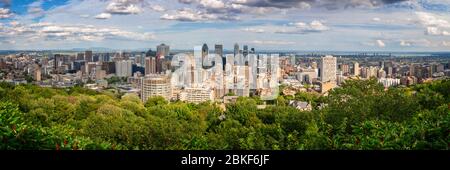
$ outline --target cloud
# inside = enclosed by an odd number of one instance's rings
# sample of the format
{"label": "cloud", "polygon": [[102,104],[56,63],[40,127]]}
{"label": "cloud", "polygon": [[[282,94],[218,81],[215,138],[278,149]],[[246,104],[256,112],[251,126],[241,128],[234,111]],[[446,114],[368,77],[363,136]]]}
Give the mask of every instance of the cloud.
{"label": "cloud", "polygon": [[219,15],[208,13],[207,13],[200,11],[196,11],[188,8],[185,8],[177,10],[174,13],[170,14],[167,13],[161,16],[160,18],[164,20],[170,20],[185,21],[189,21],[193,22],[200,21],[221,20],[238,20],[238,18],[236,17],[224,15]]}
{"label": "cloud", "polygon": [[400,42],[400,46],[407,47],[408,46],[412,46],[412,43],[408,41],[402,40]]}
{"label": "cloud", "polygon": [[4,8],[0,8],[0,19],[3,19],[10,18],[14,15],[9,11],[11,10]]}
{"label": "cloud", "polygon": [[425,33],[427,35],[438,35],[449,36],[450,34],[450,32],[443,30],[442,30],[438,27],[427,27]]}
{"label": "cloud", "polygon": [[442,41],[441,45],[445,47],[450,47],[450,41]]}
{"label": "cloud", "polygon": [[108,4],[106,8],[106,12],[112,14],[120,14],[124,15],[131,14],[137,14],[142,12],[142,8],[138,5],[143,3],[143,1],[141,0],[114,0]]}
{"label": "cloud", "polygon": [[81,15],[80,16],[80,17],[85,18],[89,18],[91,16],[87,14],[83,14]]}
{"label": "cloud", "polygon": [[437,15],[431,13],[421,12],[416,12],[416,14],[418,18],[418,22],[423,26],[426,28],[425,33],[427,35],[435,35],[450,36],[450,22],[446,20],[441,18]]}
{"label": "cloud", "polygon": [[376,40],[376,45],[379,47],[384,48],[386,46],[384,42],[381,40]]}
{"label": "cloud", "polygon": [[166,11],[166,9],[160,5],[151,5],[150,8],[151,9],[158,12],[162,12]]}
{"label": "cloud", "polygon": [[330,28],[320,21],[316,20],[313,21],[309,23],[299,22],[293,23],[289,23],[289,27],[280,29],[276,31],[275,32],[275,33],[288,34],[299,34],[316,33],[325,31],[330,30]]}
{"label": "cloud", "polygon": [[234,0],[235,3],[247,6],[254,7],[263,7],[286,8],[303,8],[307,7],[312,8],[324,8],[330,10],[342,9],[349,8],[373,8],[382,6],[386,4],[391,4],[408,1],[409,0],[323,0],[319,1],[315,0]]}
{"label": "cloud", "polygon": [[365,45],[372,46],[376,46],[382,48],[386,47],[386,45],[384,41],[379,39],[377,39],[377,40],[369,42],[362,43]]}
{"label": "cloud", "polygon": [[44,9],[41,8],[43,7],[41,7],[44,1],[43,0],[40,0],[36,1],[28,5],[27,13],[33,17],[39,17],[44,15],[45,13]]}
{"label": "cloud", "polygon": [[97,19],[107,19],[111,18],[111,14],[109,13],[102,13],[94,17]]}
{"label": "cloud", "polygon": [[266,31],[264,29],[258,28],[246,28],[242,29],[243,31],[257,33],[263,33]]}
{"label": "cloud", "polygon": [[57,41],[101,41],[107,39],[119,39],[123,40],[144,41],[154,40],[154,35],[151,33],[141,33],[126,31],[117,28],[109,27],[102,27],[90,25],[81,24],[73,25],[49,23],[36,23],[25,26],[20,24],[10,24],[11,26],[3,28],[0,32],[0,37],[8,39],[16,39],[22,37],[27,40],[34,40]]}
{"label": "cloud", "polygon": [[265,45],[290,45],[295,44],[295,42],[287,41],[275,41],[271,40],[265,41],[255,40],[250,42],[248,42],[252,44]]}

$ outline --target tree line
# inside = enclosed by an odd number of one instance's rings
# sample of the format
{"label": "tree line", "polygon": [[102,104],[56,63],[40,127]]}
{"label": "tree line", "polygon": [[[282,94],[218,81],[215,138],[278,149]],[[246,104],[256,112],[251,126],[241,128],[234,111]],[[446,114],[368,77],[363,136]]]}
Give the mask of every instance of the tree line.
{"label": "tree line", "polygon": [[[7,150],[216,150],[383,150],[397,149],[404,150],[426,150],[430,149],[449,150],[450,80],[442,80],[410,87],[399,87],[386,89],[374,79],[369,80],[348,80],[339,88],[333,89],[327,97],[305,93],[281,97],[264,109],[256,109],[261,102],[257,97],[248,98],[240,97],[235,103],[226,105],[226,110],[222,110],[219,103],[207,102],[196,104],[180,102],[167,102],[161,97],[150,98],[145,104],[135,95],[127,95],[121,96],[109,91],[98,92],[80,87],[64,88],[45,88],[29,84],[16,86],[8,83],[0,83],[0,149]],[[314,106],[312,111],[301,111],[287,105],[289,100],[300,100],[310,102]]]}

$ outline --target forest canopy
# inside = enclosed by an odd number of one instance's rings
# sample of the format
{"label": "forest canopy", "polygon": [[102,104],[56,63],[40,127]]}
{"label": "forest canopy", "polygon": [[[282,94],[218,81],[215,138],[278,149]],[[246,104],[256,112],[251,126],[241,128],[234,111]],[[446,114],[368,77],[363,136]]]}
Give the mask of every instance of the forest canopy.
{"label": "forest canopy", "polygon": [[144,104],[138,96],[129,94],[122,96],[107,92],[98,92],[78,87],[60,89],[56,88],[46,88],[28,84],[15,86],[4,82],[0,84],[0,149],[5,150],[165,150],[349,150],[369,150],[390,149],[411,150],[415,149],[424,150],[432,149],[445,150],[449,149],[450,89],[450,80],[442,80],[407,88],[403,87],[386,89],[373,78],[372,80],[348,80],[342,86],[331,91],[328,96],[321,97],[298,93],[295,98],[313,103],[314,107],[312,111],[301,111],[289,106],[287,99],[281,98],[275,104],[262,109],[257,108],[258,103],[262,103],[256,98],[248,98],[240,97],[235,103],[227,105],[224,111],[218,103],[210,102],[195,104],[180,102],[169,102],[160,97],[151,98]]}

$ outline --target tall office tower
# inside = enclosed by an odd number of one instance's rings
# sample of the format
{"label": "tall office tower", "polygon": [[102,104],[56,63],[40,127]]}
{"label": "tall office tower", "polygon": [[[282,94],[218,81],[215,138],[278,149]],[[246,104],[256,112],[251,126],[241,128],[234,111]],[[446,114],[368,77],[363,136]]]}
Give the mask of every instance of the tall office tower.
{"label": "tall office tower", "polygon": [[145,65],[146,53],[144,52],[142,52],[140,58],[141,58],[140,61],[140,65],[145,67]]}
{"label": "tall office tower", "polygon": [[341,70],[343,75],[348,75],[349,71],[349,65],[347,64],[341,64],[341,66],[340,70]]}
{"label": "tall office tower", "polygon": [[156,58],[154,57],[147,57],[145,60],[145,75],[153,74],[157,73],[156,66]]}
{"label": "tall office tower", "polygon": [[234,46],[234,56],[236,57],[239,53],[240,49],[238,44],[236,43]]}
{"label": "tall office tower", "polygon": [[54,70],[56,71],[57,70],[60,65],[61,67],[62,61],[62,56],[59,54],[55,54],[53,59],[54,61]]}
{"label": "tall office tower", "polygon": [[120,60],[122,61],[117,61],[115,62],[116,66],[115,65],[116,71],[116,75],[119,77],[127,77],[132,76],[132,61],[130,60]]}
{"label": "tall office tower", "polygon": [[436,67],[436,72],[441,73],[439,72],[444,72],[445,71],[444,66],[443,64],[438,64]]}
{"label": "tall office tower", "polygon": [[95,62],[87,62],[85,65],[85,73],[90,76],[94,73],[95,73],[94,71],[96,67],[97,63]]}
{"label": "tall office tower", "polygon": [[84,60],[84,54],[82,53],[77,53],[77,57],[76,60]]}
{"label": "tall office tower", "polygon": [[171,80],[169,76],[163,75],[148,75],[146,76],[141,78],[141,99],[144,103],[145,102],[151,97],[160,96],[164,97],[166,100],[170,100],[172,94],[171,93]]}
{"label": "tall office tower", "polygon": [[86,62],[92,62],[93,60],[93,55],[92,51],[88,50],[89,51],[85,51],[84,57],[85,57]]}
{"label": "tall office tower", "polygon": [[116,72],[115,66],[115,62],[111,62],[109,61],[107,62],[103,62],[102,65],[102,70],[105,70],[106,72],[106,74],[115,74]]}
{"label": "tall office tower", "polygon": [[219,56],[219,57],[223,57],[223,45],[217,44],[215,46],[215,54]]}
{"label": "tall office tower", "polygon": [[35,64],[34,73],[33,78],[34,76],[34,80],[39,82],[40,80],[41,82],[41,67],[37,64]]}
{"label": "tall office tower", "polygon": [[321,81],[324,82],[336,82],[336,76],[337,60],[335,57],[328,55],[326,56],[321,58],[320,67],[320,71]]}
{"label": "tall office tower", "polygon": [[208,44],[203,44],[202,49],[201,55],[202,59],[201,57],[202,66],[204,69],[208,69],[212,67],[213,66],[211,61],[208,56],[209,54],[209,49],[207,45]]}
{"label": "tall office tower", "polygon": [[417,64],[411,64],[409,68],[409,75],[411,76],[415,76],[415,66],[416,68]]}
{"label": "tall office tower", "polygon": [[74,70],[79,71],[83,68],[81,67],[85,65],[85,61],[83,60],[77,60],[79,61],[75,61],[71,64],[73,65],[72,68]]}
{"label": "tall office tower", "polygon": [[393,67],[389,67],[391,66],[385,68],[386,75],[388,78],[392,78],[393,76]]}
{"label": "tall office tower", "polygon": [[166,45],[164,43],[162,44],[157,46],[157,50],[156,55],[162,56],[163,57],[168,56],[170,53],[170,46]]}
{"label": "tall office tower", "polygon": [[290,61],[290,65],[292,66],[295,66],[296,64],[296,56],[295,55],[290,55],[289,57]]}
{"label": "tall office tower", "polygon": [[244,57],[247,57],[249,52],[248,50],[248,46],[246,45],[244,45],[243,48],[243,53]]}
{"label": "tall office tower", "polygon": [[354,62],[353,70],[353,74],[356,76],[360,76],[360,70],[359,63],[358,62]]}

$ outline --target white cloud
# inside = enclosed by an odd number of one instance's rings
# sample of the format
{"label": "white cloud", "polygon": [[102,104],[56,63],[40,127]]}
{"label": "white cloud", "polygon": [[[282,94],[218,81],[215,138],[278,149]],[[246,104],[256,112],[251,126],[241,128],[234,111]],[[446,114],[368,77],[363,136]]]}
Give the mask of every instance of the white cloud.
{"label": "white cloud", "polygon": [[403,47],[407,46],[411,46],[413,44],[411,42],[403,40],[400,41],[400,46],[405,46]]}
{"label": "white cloud", "polygon": [[80,17],[85,18],[89,18],[91,16],[87,14],[83,14],[81,15],[80,16]]}
{"label": "white cloud", "polygon": [[450,47],[450,41],[442,41],[441,45],[445,47]]}
{"label": "white cloud", "polygon": [[292,23],[289,24],[289,27],[287,27],[277,30],[276,33],[291,34],[305,34],[310,33],[321,32],[326,31],[331,29],[320,21],[316,20],[315,20],[309,23],[300,22]]}
{"label": "white cloud", "polygon": [[107,19],[111,18],[111,14],[109,13],[102,13],[94,17],[97,19]]}
{"label": "white cloud", "polygon": [[75,41],[100,41],[106,39],[119,39],[139,41],[147,41],[155,39],[153,33],[141,33],[126,31],[117,28],[111,27],[102,27],[90,25],[81,24],[75,25],[68,25],[49,23],[37,23],[35,24],[31,24],[27,26],[21,25],[10,27],[6,27],[0,31],[0,37],[12,39],[17,39],[21,37],[28,39],[40,40],[49,41],[58,41],[62,40]]}
{"label": "white cloud", "polygon": [[384,42],[381,40],[376,40],[376,45],[379,47],[384,48],[386,46]]}
{"label": "white cloud", "polygon": [[167,13],[161,16],[161,19],[165,20],[169,20],[188,21],[200,21],[219,20],[238,20],[238,18],[225,15],[219,15],[197,11],[187,8],[182,8],[184,9],[180,9],[171,14],[167,14]]}
{"label": "white cloud", "polygon": [[422,25],[426,28],[425,33],[427,35],[434,35],[449,36],[450,34],[450,22],[444,19],[443,19],[439,16],[434,14],[423,12],[416,12],[416,14],[419,20],[419,23]]}
{"label": "white cloud", "polygon": [[198,2],[200,5],[201,6],[207,8],[217,9],[221,9],[225,8],[225,3],[220,0],[198,0]]}
{"label": "white cloud", "polygon": [[159,12],[163,12],[167,10],[162,6],[160,5],[151,5],[150,8],[155,11]]}
{"label": "white cloud", "polygon": [[14,15],[9,11],[11,10],[4,8],[0,8],[0,19],[10,18]]}
{"label": "white cloud", "polygon": [[436,27],[427,27],[426,31],[425,32],[426,35],[440,35],[449,36],[450,34],[448,31],[442,30],[440,28]]}
{"label": "white cloud", "polygon": [[275,41],[271,40],[265,41],[255,40],[250,42],[251,44],[266,45],[290,45],[295,44],[295,42],[287,41]]}
{"label": "white cloud", "polygon": [[114,0],[114,1],[109,3],[106,8],[106,12],[113,14],[137,14],[142,12],[142,10],[139,5],[139,4],[143,2],[140,0]]}
{"label": "white cloud", "polygon": [[260,28],[247,28],[243,29],[243,31],[257,33],[263,33],[266,31],[264,29]]}

